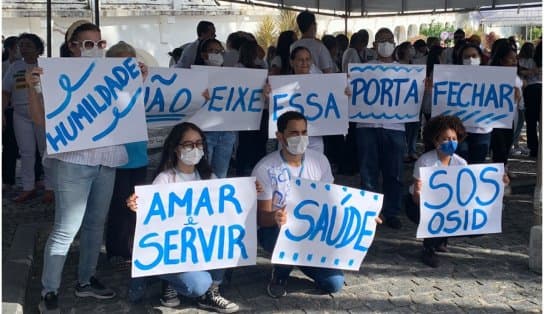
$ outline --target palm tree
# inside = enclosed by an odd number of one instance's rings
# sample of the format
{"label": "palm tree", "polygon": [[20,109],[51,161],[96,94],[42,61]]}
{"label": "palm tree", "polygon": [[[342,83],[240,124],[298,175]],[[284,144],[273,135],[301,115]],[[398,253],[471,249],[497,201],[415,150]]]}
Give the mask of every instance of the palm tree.
{"label": "palm tree", "polygon": [[274,20],[271,16],[265,16],[261,22],[258,30],[255,35],[256,38],[259,45],[265,49],[270,46],[275,45],[277,36],[278,36],[278,32],[276,28],[276,24]]}

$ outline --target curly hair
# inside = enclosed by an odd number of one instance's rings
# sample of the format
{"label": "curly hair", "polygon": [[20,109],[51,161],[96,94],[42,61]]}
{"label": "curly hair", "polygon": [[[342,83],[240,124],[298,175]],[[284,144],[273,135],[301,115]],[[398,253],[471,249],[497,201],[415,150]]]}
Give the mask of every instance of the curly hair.
{"label": "curly hair", "polygon": [[427,123],[424,128],[423,133],[423,142],[425,146],[425,152],[435,149],[435,143],[439,136],[445,131],[450,129],[455,131],[459,143],[463,141],[466,137],[466,133],[465,128],[460,119],[455,116],[451,116],[442,115],[431,118]]}

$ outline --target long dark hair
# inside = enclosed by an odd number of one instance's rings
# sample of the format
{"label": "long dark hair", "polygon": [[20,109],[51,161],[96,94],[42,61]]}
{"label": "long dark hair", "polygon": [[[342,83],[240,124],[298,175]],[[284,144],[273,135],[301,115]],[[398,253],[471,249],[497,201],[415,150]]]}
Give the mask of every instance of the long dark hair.
{"label": "long dark hair", "polygon": [[202,53],[207,51],[210,44],[215,43],[219,44],[222,48],[223,46],[220,41],[214,38],[211,38],[200,42],[199,46],[198,47],[197,53],[194,65],[205,65],[204,59],[202,57]]}
{"label": "long dark hair", "polygon": [[212,172],[212,170],[207,159],[208,151],[205,136],[202,130],[194,124],[189,122],[184,122],[174,126],[165,140],[159,165],[155,176],[164,171],[175,169],[179,158],[176,152],[176,149],[184,135],[187,131],[192,130],[198,132],[201,137],[204,144],[204,155],[200,161],[196,166],[196,169],[201,179],[210,179]]}
{"label": "long dark hair", "polygon": [[440,46],[431,46],[427,58],[427,68],[426,66],[427,77],[431,77],[433,73],[435,64],[440,64],[440,57],[444,49]]}
{"label": "long dark hair", "polygon": [[289,60],[290,52],[290,45],[294,42],[294,38],[296,34],[294,31],[285,31],[279,34],[277,44],[276,55],[280,57],[281,61],[281,65],[280,74],[287,74],[291,73],[291,68]]}
{"label": "long dark hair", "polygon": [[513,52],[515,54],[516,52],[513,47],[511,43],[506,39],[499,39],[494,43],[493,47],[493,51],[489,65],[496,66],[501,66],[501,60],[506,57],[509,53]]}
{"label": "long dark hair", "polygon": [[256,65],[255,60],[259,57],[257,56],[258,52],[258,45],[257,43],[252,41],[246,40],[241,45],[239,49],[239,63],[240,63],[246,68],[260,68],[260,67]]}
{"label": "long dark hair", "polygon": [[466,43],[461,47],[457,53],[457,57],[458,57],[454,63],[455,64],[459,65],[463,65],[463,54],[466,49],[472,48],[476,50],[479,55],[481,61],[483,54],[481,48],[478,46],[470,43]]}
{"label": "long dark hair", "polygon": [[[77,40],[80,33],[86,31],[95,31],[100,32],[100,28],[94,24],[92,23],[85,23],[75,28],[71,35],[70,34],[70,38],[65,38],[65,42],[61,45],[60,50],[60,56],[63,57],[72,57],[72,53],[69,48],[68,46],[72,41]],[[68,36],[68,32],[66,35]]]}

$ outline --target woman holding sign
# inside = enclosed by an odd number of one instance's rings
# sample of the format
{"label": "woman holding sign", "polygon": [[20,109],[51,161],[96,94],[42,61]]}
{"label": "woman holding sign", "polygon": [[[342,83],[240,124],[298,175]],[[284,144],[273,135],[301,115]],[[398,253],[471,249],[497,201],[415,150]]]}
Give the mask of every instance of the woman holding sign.
{"label": "woman holding sign", "polygon": [[[78,275],[78,282],[75,288],[75,295],[79,297],[92,297],[98,299],[110,299],[115,297],[116,293],[99,282],[95,277],[96,267],[102,242],[104,226],[112,194],[115,177],[115,168],[127,163],[127,154],[123,144],[55,154],[49,156],[54,177],[55,205],[55,222],[44,249],[44,262],[42,274],[42,283],[43,287],[39,307],[40,312],[59,313],[58,294],[64,263],[71,244],[80,229],[80,251]],[[72,24],[67,31],[60,55],[70,57],[104,57],[106,43],[101,37],[100,29],[95,25],[83,19]],[[45,112],[41,90],[29,88],[29,108],[33,121],[41,125],[45,125]],[[29,85],[36,87],[42,69],[35,68],[26,74],[26,80]]]}
{"label": "woman holding sign", "polygon": [[[157,171],[158,173],[152,184],[159,184],[212,179],[217,177],[213,174],[207,158],[207,147],[205,135],[195,124],[185,122],[175,126],[165,140],[160,163]],[[205,309],[222,313],[233,313],[238,311],[239,307],[236,303],[230,301],[221,296],[219,289],[225,270],[220,269],[205,271],[198,271],[160,275],[162,283],[161,303],[165,306],[174,307],[179,305],[178,293],[184,296],[198,299],[198,306]],[[142,277],[131,279],[128,295],[131,301],[136,302],[144,298],[147,278]],[[136,195],[132,194],[127,200],[127,205],[132,211],[137,211]]]}

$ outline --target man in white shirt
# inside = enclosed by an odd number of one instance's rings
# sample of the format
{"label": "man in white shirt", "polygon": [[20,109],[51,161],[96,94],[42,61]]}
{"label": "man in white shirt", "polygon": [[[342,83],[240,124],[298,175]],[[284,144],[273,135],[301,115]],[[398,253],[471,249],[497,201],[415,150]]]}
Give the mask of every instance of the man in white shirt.
{"label": "man in white shirt", "polygon": [[206,21],[200,21],[197,27],[197,40],[187,46],[183,51],[181,57],[175,67],[180,68],[190,68],[191,65],[195,64],[195,62],[198,57],[198,50],[201,43],[206,40],[211,38],[215,38],[216,34],[215,26],[212,22]]}
{"label": "man in white shirt", "polygon": [[[334,180],[328,160],[322,153],[308,149],[307,121],[301,113],[293,111],[289,111],[280,116],[277,122],[277,139],[280,144],[280,149],[264,157],[255,167],[252,174],[263,187],[263,192],[258,194],[258,239],[261,246],[267,251],[272,253],[280,230],[280,226],[286,223],[287,215],[285,207],[286,199],[290,189],[290,178],[297,177],[330,183]],[[342,270],[335,269],[300,266],[300,270],[315,281],[317,287],[328,293],[333,293],[338,291],[343,287],[344,277]],[[267,289],[268,294],[275,299],[286,295],[285,285],[293,266],[285,265],[275,265]]]}
{"label": "man in white shirt", "polygon": [[296,21],[301,33],[301,38],[293,43],[290,47],[290,51],[297,47],[301,46],[305,47],[310,51],[313,61],[313,66],[310,73],[332,73],[335,67],[330,53],[324,44],[320,41],[316,39],[317,27],[316,19],[314,14],[308,11],[303,11],[297,15]]}

